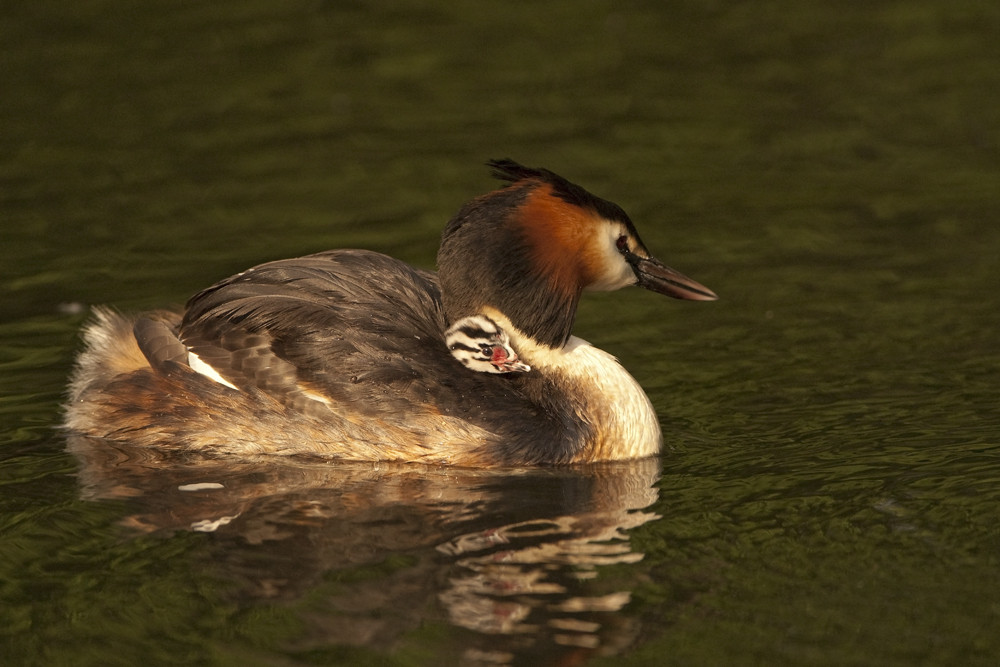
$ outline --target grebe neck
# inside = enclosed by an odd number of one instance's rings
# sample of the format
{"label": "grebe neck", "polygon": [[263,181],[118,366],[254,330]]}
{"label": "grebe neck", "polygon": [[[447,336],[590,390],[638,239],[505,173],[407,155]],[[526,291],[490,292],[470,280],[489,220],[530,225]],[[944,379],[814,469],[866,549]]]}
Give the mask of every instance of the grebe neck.
{"label": "grebe neck", "polygon": [[585,462],[650,456],[660,451],[662,436],[657,416],[649,399],[639,384],[612,355],[575,336],[570,336],[565,345],[553,348],[539,343],[519,330],[501,312],[487,306],[483,311],[508,333],[511,345],[520,357],[532,370],[524,375],[525,379],[532,375],[542,376],[562,394],[561,398],[570,401],[578,418],[589,426],[590,437],[573,461]]}

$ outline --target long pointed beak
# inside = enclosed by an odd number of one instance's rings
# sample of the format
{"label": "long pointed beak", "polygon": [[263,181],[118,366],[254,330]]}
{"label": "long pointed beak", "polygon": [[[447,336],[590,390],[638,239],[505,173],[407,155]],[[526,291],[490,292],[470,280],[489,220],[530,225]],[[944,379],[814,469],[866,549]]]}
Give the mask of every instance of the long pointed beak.
{"label": "long pointed beak", "polygon": [[637,285],[655,292],[663,294],[674,298],[699,301],[710,301],[719,298],[713,291],[679,272],[663,264],[655,258],[643,258],[633,254],[630,258],[633,269],[637,277]]}

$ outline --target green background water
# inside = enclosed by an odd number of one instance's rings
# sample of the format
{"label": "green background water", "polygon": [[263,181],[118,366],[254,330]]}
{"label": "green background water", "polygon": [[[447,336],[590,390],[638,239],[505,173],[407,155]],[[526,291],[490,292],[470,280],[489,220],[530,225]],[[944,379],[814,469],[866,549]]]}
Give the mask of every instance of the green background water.
{"label": "green background water", "polygon": [[[4,3],[0,16],[0,646],[9,664],[318,664],[592,660],[609,664],[993,664],[1000,653],[1000,360],[998,299],[1000,243],[1000,6],[993,2],[454,2],[138,2]],[[127,310],[176,304],[213,281],[264,260],[338,247],[368,247],[431,268],[442,225],[463,201],[492,187],[482,162],[504,156],[551,168],[627,209],[654,253],[721,294],[715,304],[682,304],[637,291],[587,296],[576,333],[619,356],[649,393],[665,427],[666,447],[648,519],[632,521],[644,502],[608,502],[601,472],[454,480],[444,473],[365,473],[252,470],[229,486],[270,489],[270,505],[246,504],[244,517],[211,533],[172,530],[135,534],[123,521],[182,513],[149,483],[157,468],[120,470],[140,488],[131,502],[121,493],[81,492],[78,463],[55,426],[85,304],[110,303]],[[450,597],[468,571],[510,582],[441,548],[460,536],[568,517],[587,544],[615,542],[642,559],[613,558],[579,578],[569,560],[533,556],[565,593],[492,593],[488,600],[526,605],[540,627],[516,632],[472,628]],[[596,646],[566,646],[553,607],[624,591],[629,603],[579,621],[602,626]],[[580,527],[597,512],[622,530],[616,539]],[[324,508],[311,527],[282,513],[304,505]],[[261,582],[297,580],[266,596]]]}

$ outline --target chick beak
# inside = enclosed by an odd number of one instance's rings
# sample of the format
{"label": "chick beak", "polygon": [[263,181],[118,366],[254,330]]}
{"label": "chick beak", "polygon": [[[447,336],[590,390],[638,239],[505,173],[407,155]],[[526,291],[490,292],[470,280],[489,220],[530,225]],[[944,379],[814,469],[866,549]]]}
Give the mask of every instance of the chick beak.
{"label": "chick beak", "polygon": [[512,349],[509,355],[504,347],[500,346],[494,346],[491,363],[500,373],[523,372],[527,372],[531,370],[530,366],[520,361],[516,353]]}
{"label": "chick beak", "polygon": [[713,291],[651,257],[644,258],[629,252],[627,258],[637,277],[637,285],[655,292],[679,299],[702,301],[717,300],[717,296]]}

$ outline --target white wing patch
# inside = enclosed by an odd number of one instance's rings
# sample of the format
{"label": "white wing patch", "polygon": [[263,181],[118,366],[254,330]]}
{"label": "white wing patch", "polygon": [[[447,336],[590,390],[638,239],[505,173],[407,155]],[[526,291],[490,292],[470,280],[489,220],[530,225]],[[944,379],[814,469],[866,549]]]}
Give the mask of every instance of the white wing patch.
{"label": "white wing patch", "polygon": [[196,354],[189,350],[188,355],[188,364],[195,371],[216,382],[236,390],[239,390],[236,386],[224,379],[218,372],[218,371],[205,362]]}

